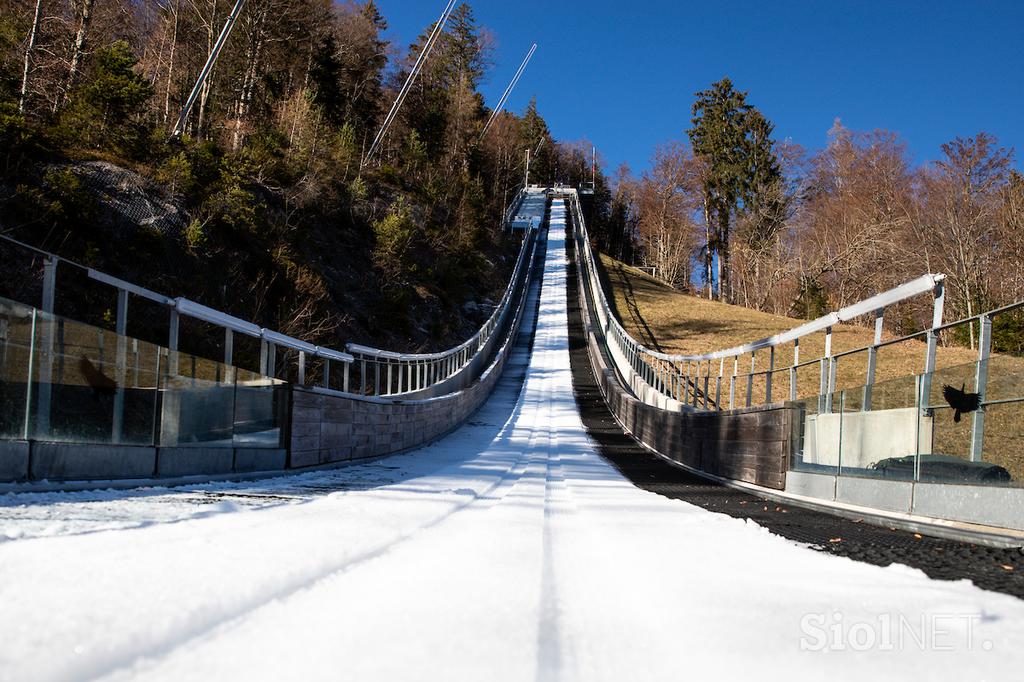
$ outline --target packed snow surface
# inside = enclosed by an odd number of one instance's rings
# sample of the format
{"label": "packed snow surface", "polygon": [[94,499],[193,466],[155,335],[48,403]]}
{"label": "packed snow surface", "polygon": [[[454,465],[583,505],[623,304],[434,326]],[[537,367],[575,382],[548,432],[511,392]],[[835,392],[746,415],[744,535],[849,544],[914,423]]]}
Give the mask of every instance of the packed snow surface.
{"label": "packed snow surface", "polygon": [[812,551],[772,535],[759,526],[637,489],[598,456],[581,423],[573,400],[567,343],[563,205],[555,201],[532,355],[522,343],[496,393],[470,424],[435,444],[415,452],[332,472],[319,472],[254,483],[143,490],[0,496],[0,680],[476,680],[937,679],[1016,679],[1024,665],[1024,602],[961,582],[939,582],[905,567],[880,568]]}

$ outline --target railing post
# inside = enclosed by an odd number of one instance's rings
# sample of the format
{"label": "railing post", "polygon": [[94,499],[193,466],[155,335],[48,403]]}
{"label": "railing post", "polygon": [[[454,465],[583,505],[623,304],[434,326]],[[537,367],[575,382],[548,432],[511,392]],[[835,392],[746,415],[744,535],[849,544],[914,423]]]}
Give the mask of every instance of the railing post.
{"label": "railing post", "polygon": [[36,436],[47,437],[49,433],[52,397],[54,328],[55,322],[53,316],[55,305],[56,277],[59,260],[55,257],[48,257],[44,259],[43,274],[42,310],[45,314],[41,334],[41,354],[39,367],[38,398],[36,426]]}
{"label": "railing post", "polygon": [[738,356],[734,356],[734,365],[733,372],[730,378],[730,390],[729,405],[730,409],[734,409],[735,403],[735,395],[736,381],[738,374]]}
{"label": "railing post", "polygon": [[873,394],[873,385],[875,381],[878,347],[882,340],[883,325],[884,319],[884,309],[878,309],[875,314],[875,323],[874,338],[872,346],[868,350],[868,356],[866,378],[863,395],[862,406],[862,411],[870,411]]}
{"label": "railing post", "polygon": [[832,327],[828,327],[826,330],[824,354],[819,363],[820,367],[819,396],[819,412],[831,413],[832,409],[832,397],[831,393],[828,389],[832,340]]}
{"label": "railing post", "polygon": [[326,389],[330,389],[331,360],[328,358],[323,358],[323,368],[322,387]]}
{"label": "railing post", "polygon": [[170,311],[169,320],[168,345],[168,375],[171,376],[177,375],[179,368],[178,348],[179,342],[179,314],[176,308],[172,307]]}
{"label": "railing post", "polygon": [[125,386],[127,371],[127,338],[128,292],[118,288],[117,299],[116,332],[117,336],[116,353],[116,386],[114,398],[112,428],[112,443],[120,443],[123,435],[123,422]]}
{"label": "railing post", "polygon": [[799,339],[794,339],[794,349],[793,362],[790,369],[790,400],[795,402],[798,398],[798,376],[799,354]]}
{"label": "railing post", "polygon": [[351,362],[344,362],[343,381],[343,392],[348,393],[350,385],[350,376]]}
{"label": "railing post", "polygon": [[721,410],[721,399],[722,383],[724,375],[724,365],[725,359],[721,357],[718,377],[716,379],[716,387],[715,404],[717,410]]}
{"label": "railing post", "polygon": [[268,354],[267,363],[268,376],[272,378],[276,378],[276,345],[272,342],[267,342],[267,350]]}
{"label": "railing post", "polygon": [[975,391],[979,394],[980,408],[973,413],[971,451],[971,461],[982,461],[984,450],[985,402],[988,373],[988,363],[991,352],[991,342],[992,318],[988,315],[982,315],[979,319],[980,324],[979,335],[979,353],[976,371],[976,378]]}
{"label": "railing post", "polygon": [[931,328],[927,331],[927,343],[924,373],[922,377],[921,397],[921,410],[926,409],[931,395],[932,376],[935,370],[938,335],[935,328],[941,326],[943,317],[944,299],[944,283],[940,281],[935,284],[933,295],[934,295],[933,316]]}
{"label": "railing post", "polygon": [[752,407],[752,400],[753,378],[756,367],[756,351],[751,351],[751,363],[750,372],[747,377],[746,400],[746,407]]}
{"label": "railing post", "polygon": [[775,346],[770,346],[769,365],[769,369],[766,378],[766,404],[772,403],[773,374],[775,367],[775,361],[776,351]]}
{"label": "railing post", "polygon": [[24,420],[22,432],[22,436],[23,440],[29,440],[33,435],[31,427],[33,392],[33,382],[35,369],[36,343],[38,310],[32,309],[32,316],[29,347],[29,355],[28,359],[26,393],[24,411]]}
{"label": "railing post", "polygon": [[379,397],[380,393],[380,363],[378,358],[373,361],[374,369],[374,395]]}
{"label": "railing post", "polygon": [[393,388],[393,370],[392,361],[389,359],[387,363],[387,371],[386,376],[387,388],[384,395],[391,395]]}
{"label": "railing post", "polygon": [[262,339],[261,338],[260,346],[259,373],[263,376],[268,376],[269,356],[269,351],[268,342]]}
{"label": "railing post", "polygon": [[298,373],[297,382],[299,386],[305,386],[306,362],[306,355],[304,351],[300,350],[298,354]]}

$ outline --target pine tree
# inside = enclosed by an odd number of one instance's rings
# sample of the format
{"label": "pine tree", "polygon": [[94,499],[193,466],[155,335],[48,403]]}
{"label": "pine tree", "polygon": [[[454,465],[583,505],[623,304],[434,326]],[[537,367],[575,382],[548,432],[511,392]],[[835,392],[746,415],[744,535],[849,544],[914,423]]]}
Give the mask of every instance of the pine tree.
{"label": "pine tree", "polygon": [[710,275],[713,257],[717,255],[719,299],[732,302],[733,297],[730,285],[730,250],[731,230],[735,218],[741,210],[753,210],[781,176],[771,140],[772,124],[746,100],[747,93],[736,90],[727,76],[707,89],[698,93],[692,111],[692,127],[688,132],[695,154],[703,160],[705,168],[703,182],[705,218],[708,223],[708,237],[705,252],[705,274],[711,288]]}

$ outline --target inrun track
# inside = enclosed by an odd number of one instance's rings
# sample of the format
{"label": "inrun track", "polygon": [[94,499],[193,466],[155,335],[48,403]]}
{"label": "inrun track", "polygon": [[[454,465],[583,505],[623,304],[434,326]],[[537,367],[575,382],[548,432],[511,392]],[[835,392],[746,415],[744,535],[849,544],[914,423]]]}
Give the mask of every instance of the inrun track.
{"label": "inrun track", "polygon": [[[1024,666],[1024,601],[983,590],[966,581],[939,581],[899,564],[885,568],[819,552],[770,533],[764,527],[637,488],[605,460],[585,430],[574,398],[567,326],[566,214],[563,202],[553,204],[542,281],[533,285],[535,319],[524,320],[524,333],[497,390],[467,426],[420,450],[337,471],[306,473],[250,484],[213,484],[189,489],[7,496],[2,513],[0,563],[0,680],[147,679],[561,680],[798,679],[1001,679]],[[75,506],[71,516],[51,512],[57,505]]]}

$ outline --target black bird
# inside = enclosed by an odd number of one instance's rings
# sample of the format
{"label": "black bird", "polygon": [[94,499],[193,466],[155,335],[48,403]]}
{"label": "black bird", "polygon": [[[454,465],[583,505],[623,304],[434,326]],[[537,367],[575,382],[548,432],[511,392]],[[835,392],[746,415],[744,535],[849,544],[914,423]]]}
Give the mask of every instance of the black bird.
{"label": "black bird", "polygon": [[962,414],[970,413],[975,411],[980,408],[981,398],[979,393],[969,393],[965,392],[965,382],[959,390],[952,386],[948,385],[943,385],[943,395],[946,401],[954,410],[954,422],[960,423]]}
{"label": "black bird", "polygon": [[87,357],[81,356],[79,363],[79,368],[84,378],[92,389],[94,397],[108,396],[113,395],[116,390],[118,385],[114,380],[102,373]]}

